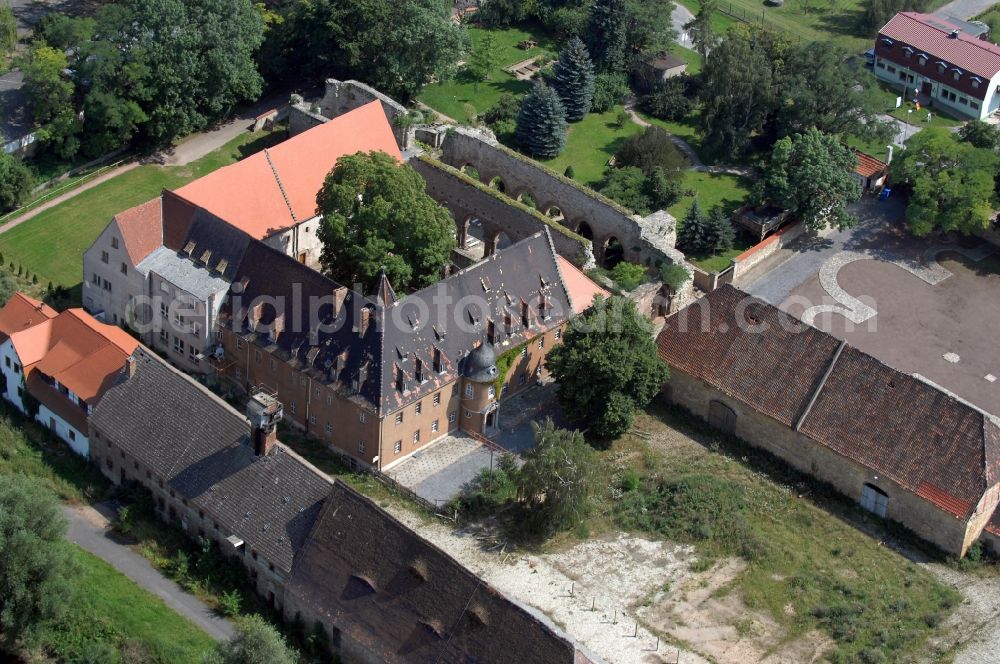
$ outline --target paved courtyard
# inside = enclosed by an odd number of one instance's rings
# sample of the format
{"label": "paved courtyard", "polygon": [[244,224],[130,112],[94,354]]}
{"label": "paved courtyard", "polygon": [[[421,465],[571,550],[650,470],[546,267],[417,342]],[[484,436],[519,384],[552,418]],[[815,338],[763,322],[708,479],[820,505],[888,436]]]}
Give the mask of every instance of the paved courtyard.
{"label": "paved courtyard", "polygon": [[827,237],[819,251],[806,242],[800,247],[792,247],[791,257],[751,284],[746,290],[871,354],[898,370],[924,377],[991,414],[1000,414],[1000,357],[996,342],[1000,321],[1000,252],[990,245],[974,240],[960,244],[914,239],[897,219],[884,217],[871,219],[858,230]]}

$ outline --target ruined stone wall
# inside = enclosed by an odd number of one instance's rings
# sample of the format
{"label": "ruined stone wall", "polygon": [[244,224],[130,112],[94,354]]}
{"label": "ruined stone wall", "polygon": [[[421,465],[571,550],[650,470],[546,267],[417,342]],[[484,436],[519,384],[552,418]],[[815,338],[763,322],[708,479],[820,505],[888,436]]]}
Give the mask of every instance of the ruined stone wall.
{"label": "ruined stone wall", "polygon": [[400,149],[405,149],[409,143],[409,130],[398,125],[397,119],[407,114],[406,108],[388,96],[363,83],[354,80],[342,81],[330,78],[325,81],[326,88],[323,98],[315,103],[304,102],[293,106],[289,116],[289,129],[292,136],[376,100],[380,102],[392,128]]}
{"label": "ruined stone wall", "polygon": [[590,242],[555,221],[524,205],[517,203],[451,167],[425,155],[410,159],[409,164],[423,177],[427,186],[427,193],[439,203],[448,208],[455,220],[459,245],[463,247],[471,219],[478,219],[482,226],[487,256],[495,252],[499,235],[504,234],[513,242],[526,238],[548,227],[557,252],[581,268],[594,267],[594,258],[590,248]]}
{"label": "ruined stone wall", "polygon": [[593,252],[598,263],[604,262],[607,249],[616,241],[621,245],[623,258],[628,261],[651,266],[665,262],[684,263],[684,255],[673,247],[676,240],[676,220],[665,212],[658,212],[644,219],[607,198],[512,151],[497,142],[489,132],[456,126],[450,130],[444,140],[442,162],[460,170],[467,166],[474,168],[482,183],[494,186],[516,200],[529,193],[542,215],[559,213],[566,227],[593,241]]}

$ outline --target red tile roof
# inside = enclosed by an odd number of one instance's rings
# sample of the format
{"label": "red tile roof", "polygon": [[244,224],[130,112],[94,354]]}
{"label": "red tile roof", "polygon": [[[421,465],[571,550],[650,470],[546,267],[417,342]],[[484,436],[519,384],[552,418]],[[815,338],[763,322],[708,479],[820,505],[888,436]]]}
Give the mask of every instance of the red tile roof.
{"label": "red tile roof", "polygon": [[19,292],[13,294],[0,311],[0,341],[4,341],[16,332],[27,329],[52,318],[58,315],[56,311],[42,302]]}
{"label": "red tile roof", "polygon": [[140,205],[127,210],[116,215],[114,219],[117,224],[132,265],[137,265],[162,243],[161,202],[159,196]]}
{"label": "red tile roof", "polygon": [[880,35],[903,42],[931,56],[945,60],[949,64],[989,79],[1000,72],[1000,47],[987,41],[981,40],[959,32],[956,38],[951,36],[953,30],[959,30],[956,26],[933,15],[913,12],[902,12],[895,15],[880,31]]}
{"label": "red tile roof", "polygon": [[[700,379],[751,408],[791,427],[806,413],[799,430],[803,435],[891,480],[959,518],[969,518],[986,490],[1000,481],[1000,427],[986,414],[914,377],[898,371],[848,345],[836,356],[840,341],[730,286],[724,286],[670,318],[656,341],[662,358],[673,368]],[[806,408],[831,362],[832,368],[810,408]]]}
{"label": "red tile roof", "polygon": [[855,150],[858,162],[854,172],[865,178],[883,174],[889,166],[886,163],[862,152]]}
{"label": "red tile roof", "polygon": [[[10,338],[24,369],[29,392],[33,381],[43,376],[57,381],[85,401],[92,404],[101,396],[124,365],[128,356],[139,346],[137,341],[119,328],[99,322],[81,309],[70,309],[33,327],[13,333]],[[46,390],[34,395],[42,401],[50,396]]]}
{"label": "red tile roof", "polygon": [[573,314],[579,314],[589,309],[595,296],[600,295],[608,298],[609,292],[590,279],[583,271],[568,260],[557,254],[556,257],[559,270],[573,309]]}
{"label": "red tile roof", "polygon": [[383,151],[402,161],[402,156],[380,102],[374,101],[289,139],[272,148],[255,154],[234,164],[215,171],[175,191],[177,196],[205,209],[257,239],[262,239],[314,216],[316,212],[316,197],[326,176],[341,156],[370,151]]}

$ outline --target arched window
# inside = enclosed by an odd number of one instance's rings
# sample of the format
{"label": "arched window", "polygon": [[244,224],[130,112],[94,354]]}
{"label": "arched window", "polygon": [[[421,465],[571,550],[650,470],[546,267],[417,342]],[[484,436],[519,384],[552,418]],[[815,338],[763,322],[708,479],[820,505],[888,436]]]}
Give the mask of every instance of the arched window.
{"label": "arched window", "polygon": [[734,433],[737,416],[733,410],[723,402],[716,400],[712,400],[709,405],[709,424],[719,430],[728,433]]}

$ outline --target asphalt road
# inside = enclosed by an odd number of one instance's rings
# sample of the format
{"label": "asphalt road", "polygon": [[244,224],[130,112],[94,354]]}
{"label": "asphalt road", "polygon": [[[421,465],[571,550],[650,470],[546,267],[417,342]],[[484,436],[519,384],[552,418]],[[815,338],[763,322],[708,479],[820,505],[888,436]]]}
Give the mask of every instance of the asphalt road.
{"label": "asphalt road", "polygon": [[959,19],[968,20],[982,13],[991,7],[996,4],[996,0],[955,0],[943,6],[933,13],[938,16],[943,17],[951,16]]}
{"label": "asphalt road", "polygon": [[177,584],[163,576],[151,566],[149,562],[126,546],[115,542],[107,536],[108,519],[95,509],[89,506],[79,507],[63,506],[63,513],[69,524],[66,537],[87,551],[102,559],[143,588],[159,597],[172,609],[186,618],[218,641],[230,639],[236,633],[230,621],[218,616],[198,599],[180,588]]}

